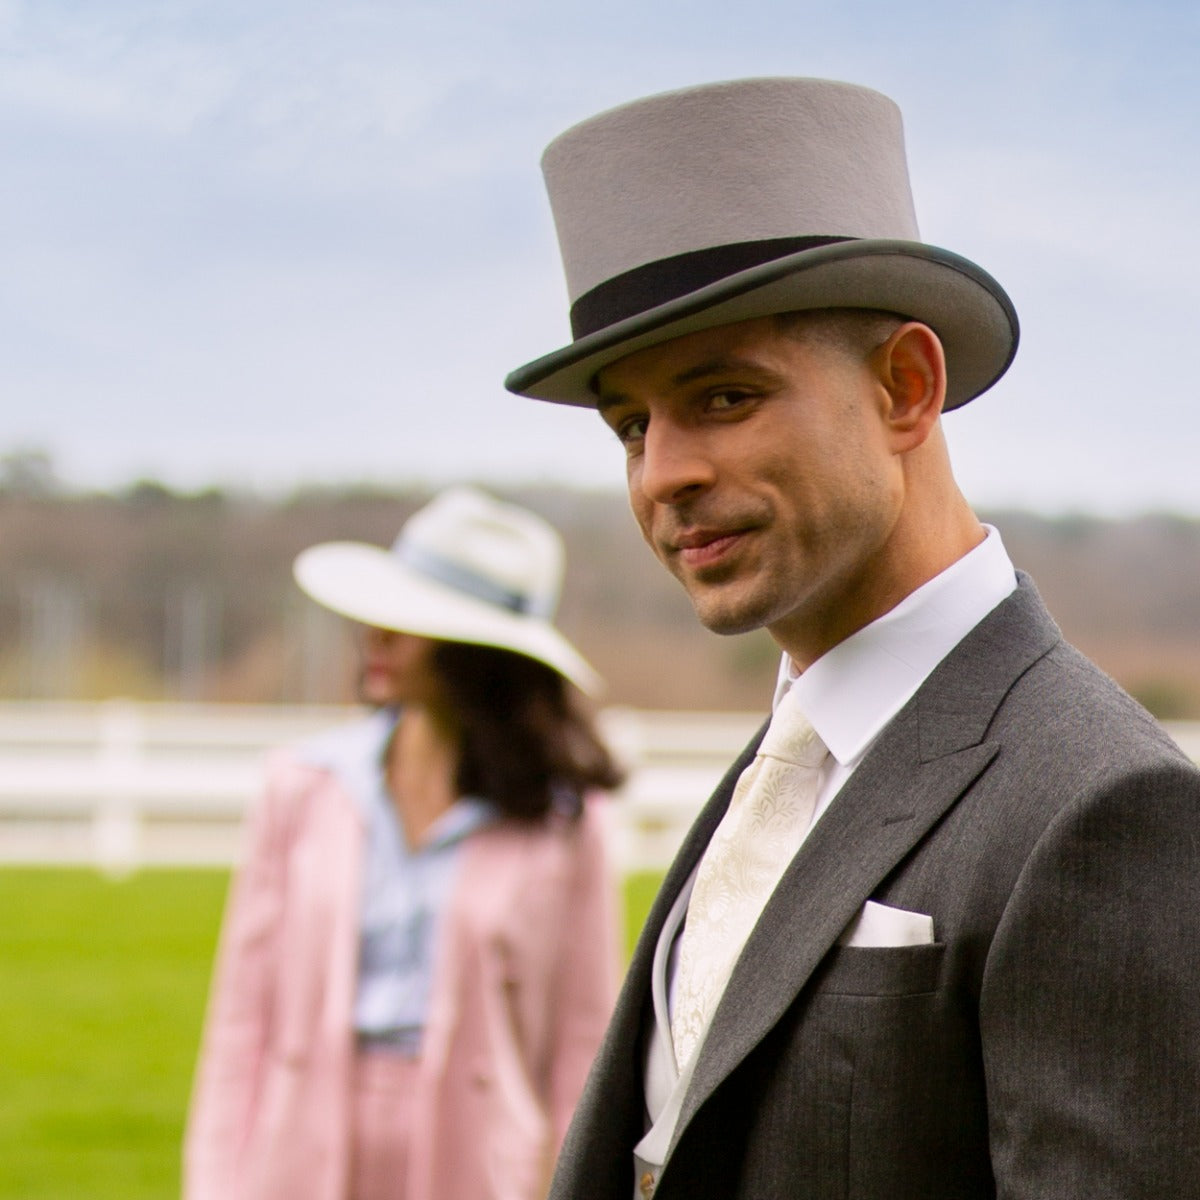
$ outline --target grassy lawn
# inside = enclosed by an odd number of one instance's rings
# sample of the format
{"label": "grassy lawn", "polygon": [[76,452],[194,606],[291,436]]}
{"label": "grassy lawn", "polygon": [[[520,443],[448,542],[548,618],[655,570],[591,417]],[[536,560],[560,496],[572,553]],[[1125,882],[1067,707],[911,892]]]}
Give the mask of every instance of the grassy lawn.
{"label": "grassy lawn", "polygon": [[632,873],[625,878],[623,891],[624,927],[624,943],[627,960],[632,951],[643,926],[650,907],[662,882],[662,872],[643,871]]}
{"label": "grassy lawn", "polygon": [[0,869],[0,1187],[4,1200],[56,1200],[165,1198],[179,1195],[179,1145],[211,961],[227,879],[221,871],[146,872],[116,883],[86,870]]}
{"label": "grassy lawn", "polygon": [[[0,1200],[162,1200],[179,1195],[179,1148],[210,970],[228,878],[222,871],[147,871],[117,882],[85,870],[0,869],[0,1163]],[[631,946],[659,883],[657,874],[637,874],[626,883],[626,943]]]}

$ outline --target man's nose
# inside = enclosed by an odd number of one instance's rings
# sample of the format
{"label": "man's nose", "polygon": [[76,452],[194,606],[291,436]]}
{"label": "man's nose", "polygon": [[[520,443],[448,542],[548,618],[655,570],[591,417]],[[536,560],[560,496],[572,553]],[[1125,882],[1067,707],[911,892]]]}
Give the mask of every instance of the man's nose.
{"label": "man's nose", "polygon": [[647,498],[658,503],[675,503],[710,486],[715,478],[714,466],[703,439],[693,431],[661,419],[650,424],[646,431],[640,473],[640,487]]}

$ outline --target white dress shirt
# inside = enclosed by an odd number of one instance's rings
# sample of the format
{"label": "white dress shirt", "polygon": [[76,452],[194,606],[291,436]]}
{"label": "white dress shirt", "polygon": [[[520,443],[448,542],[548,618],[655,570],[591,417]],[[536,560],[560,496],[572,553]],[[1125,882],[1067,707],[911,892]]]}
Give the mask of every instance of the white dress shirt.
{"label": "white dress shirt", "polygon": [[986,540],[880,617],[840,643],[798,675],[788,655],[782,657],[773,706],[790,690],[831,753],[811,824],[815,824],[891,719],[899,712],[939,664],[975,626],[1016,588],[1016,574],[996,528],[985,525]]}

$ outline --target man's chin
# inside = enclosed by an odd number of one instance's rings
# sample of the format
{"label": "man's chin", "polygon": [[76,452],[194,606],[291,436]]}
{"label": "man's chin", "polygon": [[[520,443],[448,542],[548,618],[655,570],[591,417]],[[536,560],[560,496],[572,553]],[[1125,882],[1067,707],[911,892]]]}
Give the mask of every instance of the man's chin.
{"label": "man's chin", "polygon": [[727,598],[691,595],[691,599],[697,618],[706,629],[719,635],[734,635],[752,632],[763,627],[769,615],[760,606],[736,603]]}

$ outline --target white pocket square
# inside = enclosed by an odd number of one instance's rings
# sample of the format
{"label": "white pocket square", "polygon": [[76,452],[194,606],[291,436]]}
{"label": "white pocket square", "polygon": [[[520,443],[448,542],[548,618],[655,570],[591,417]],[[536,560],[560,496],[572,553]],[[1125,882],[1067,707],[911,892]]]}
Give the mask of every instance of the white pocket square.
{"label": "white pocket square", "polygon": [[838,940],[838,945],[856,947],[898,947],[930,944],[934,941],[933,919],[927,915],[887,906],[868,900]]}

